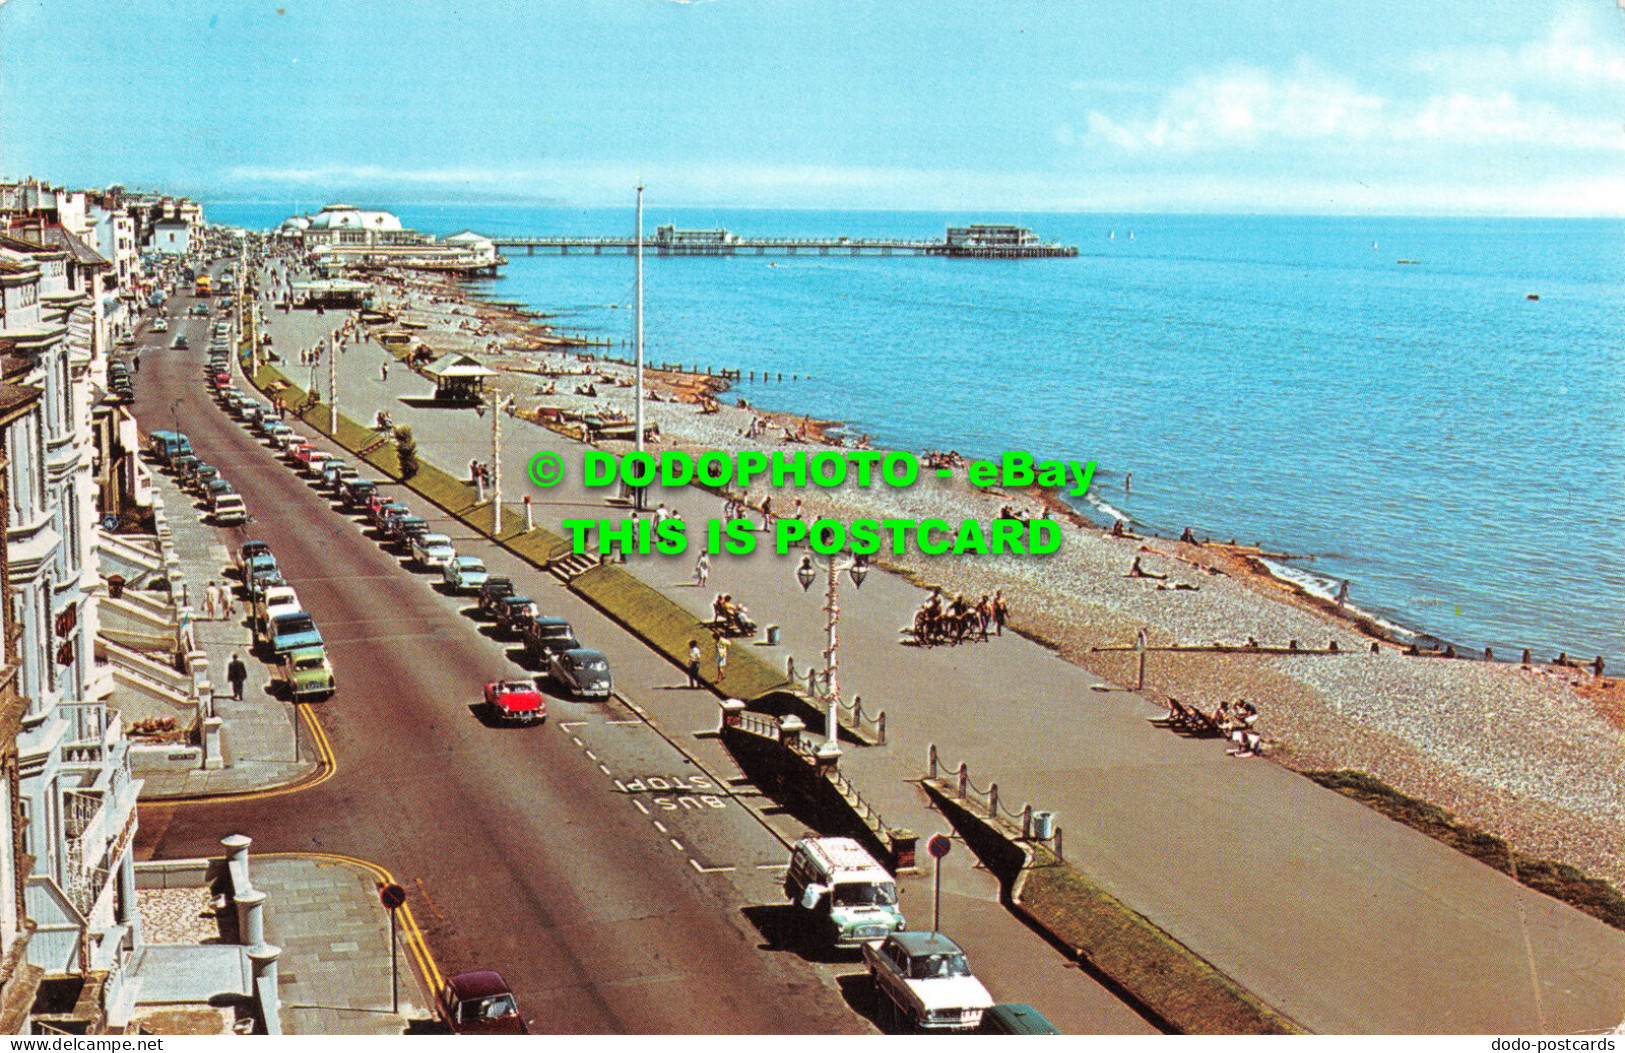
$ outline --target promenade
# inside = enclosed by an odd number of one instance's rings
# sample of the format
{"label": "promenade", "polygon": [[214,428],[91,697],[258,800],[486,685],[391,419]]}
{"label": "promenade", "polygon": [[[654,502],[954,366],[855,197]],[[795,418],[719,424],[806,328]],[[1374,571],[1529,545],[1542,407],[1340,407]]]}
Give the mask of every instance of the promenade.
{"label": "promenade", "polygon": [[[950,767],[965,761],[979,784],[998,781],[1004,801],[1054,810],[1064,830],[1067,860],[1274,1007],[1312,1031],[1334,1033],[1562,1033],[1612,1029],[1625,1013],[1625,935],[1272,763],[1228,757],[1222,742],[1184,739],[1146,722],[1161,709],[1121,689],[1097,690],[1098,678],[1020,637],[930,649],[902,646],[897,628],[908,624],[925,594],[900,578],[876,572],[859,592],[842,580],[841,681],[843,695],[888,712],[887,746],[846,746],[841,766],[890,823],[928,833],[945,828],[918,786],[932,744]],[[634,559],[629,568],[697,615],[707,615],[712,594],[724,590],[748,605],[759,622],[783,627],[777,648],[740,642],[780,669],[791,655],[800,669],[816,665],[823,646],[822,582],[804,593],[793,572],[801,556],[715,557],[709,586],[692,586],[693,553],[671,559]],[[491,417],[404,402],[429,394],[431,386],[370,342],[339,356],[339,406],[352,420],[369,421],[382,409],[414,429],[421,458],[463,476],[470,458],[491,459]],[[512,515],[520,515],[519,494],[532,493],[538,524],[558,531],[559,519],[624,515],[579,485],[580,444],[504,415],[503,470]],[[727,763],[718,744],[689,734],[716,725],[716,698],[707,692],[672,689],[683,679],[675,666],[611,654],[619,688],[706,762]],[[343,320],[298,312],[269,318],[285,373],[304,383],[296,354]],[[716,497],[675,490],[651,496],[681,511],[693,535],[720,510]],[[563,454],[567,481],[545,492],[526,482],[526,463],[540,449]],[[316,371],[325,392],[327,363]],[[1020,593],[1009,600],[1019,621]]]}

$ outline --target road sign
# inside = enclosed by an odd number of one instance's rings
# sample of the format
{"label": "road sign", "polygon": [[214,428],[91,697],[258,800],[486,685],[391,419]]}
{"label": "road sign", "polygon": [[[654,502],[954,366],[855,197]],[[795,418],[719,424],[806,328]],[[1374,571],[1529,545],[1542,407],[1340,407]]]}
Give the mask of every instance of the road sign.
{"label": "road sign", "polygon": [[941,859],[947,856],[951,850],[952,842],[946,835],[936,834],[929,839],[927,845],[928,852],[933,858]]}
{"label": "road sign", "polygon": [[388,909],[393,911],[404,904],[407,895],[404,888],[397,884],[391,883],[380,886],[379,895],[381,903]]}

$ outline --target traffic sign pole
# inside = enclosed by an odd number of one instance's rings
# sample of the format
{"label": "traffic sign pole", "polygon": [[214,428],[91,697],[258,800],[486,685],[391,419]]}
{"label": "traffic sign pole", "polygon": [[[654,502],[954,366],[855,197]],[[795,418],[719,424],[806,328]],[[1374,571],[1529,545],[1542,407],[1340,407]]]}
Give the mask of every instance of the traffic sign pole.
{"label": "traffic sign pole", "polygon": [[406,896],[405,890],[399,884],[390,883],[379,886],[379,899],[388,911],[390,920],[391,946],[392,1012],[399,1013],[397,921],[396,913],[398,908],[404,904]]}
{"label": "traffic sign pole", "polygon": [[935,887],[933,925],[933,934],[940,932],[940,908],[942,861],[951,851],[952,842],[946,835],[936,834],[931,837],[927,844],[928,853],[935,859]]}

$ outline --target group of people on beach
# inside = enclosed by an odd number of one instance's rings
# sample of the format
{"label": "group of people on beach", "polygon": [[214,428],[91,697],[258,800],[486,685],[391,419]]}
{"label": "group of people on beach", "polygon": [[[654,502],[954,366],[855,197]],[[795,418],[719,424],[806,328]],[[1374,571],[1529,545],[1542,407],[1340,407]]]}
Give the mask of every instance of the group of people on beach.
{"label": "group of people on beach", "polygon": [[929,598],[917,611],[912,632],[916,644],[927,646],[937,643],[960,643],[974,633],[984,642],[991,634],[1001,636],[1009,611],[1001,589],[996,589],[992,595],[984,594],[972,605],[961,592],[945,605],[940,587],[935,588]]}

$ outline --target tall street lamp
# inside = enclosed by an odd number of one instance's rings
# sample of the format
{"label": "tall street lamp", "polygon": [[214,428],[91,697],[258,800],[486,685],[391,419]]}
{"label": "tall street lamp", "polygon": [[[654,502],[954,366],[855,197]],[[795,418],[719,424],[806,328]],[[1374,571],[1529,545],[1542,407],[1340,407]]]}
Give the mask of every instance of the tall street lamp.
{"label": "tall street lamp", "polygon": [[[839,561],[833,552],[825,557],[827,586],[825,607],[827,644],[824,653],[826,686],[829,696],[824,744],[816,751],[820,765],[832,765],[838,761],[841,752],[838,742],[838,717],[840,702],[838,675],[838,625],[840,610],[837,585],[839,572],[847,569],[855,586],[860,588],[869,568],[860,557]],[[795,575],[806,592],[819,575],[811,555],[805,555]]]}

